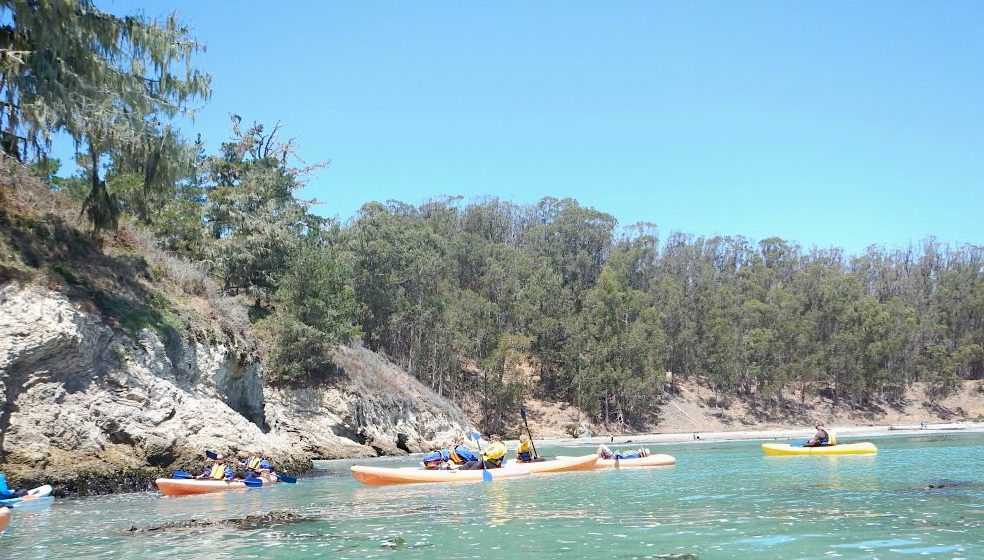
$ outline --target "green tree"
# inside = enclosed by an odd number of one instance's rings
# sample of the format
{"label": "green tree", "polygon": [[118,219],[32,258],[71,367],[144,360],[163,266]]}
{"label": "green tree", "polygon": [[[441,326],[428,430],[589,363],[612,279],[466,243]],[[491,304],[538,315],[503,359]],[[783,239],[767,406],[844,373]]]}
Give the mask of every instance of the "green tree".
{"label": "green tree", "polygon": [[98,10],[90,0],[0,0],[0,11],[8,22],[0,27],[0,96],[4,101],[0,109],[3,148],[7,153],[23,159],[32,153],[42,155],[49,150],[53,133],[64,132],[74,140],[79,150],[87,156],[90,189],[82,208],[96,229],[114,228],[119,212],[117,197],[108,189],[102,174],[103,164],[110,160],[122,171],[139,173],[146,190],[168,188],[189,168],[193,155],[168,120],[191,112],[187,104],[210,93],[210,77],[191,67],[191,57],[203,47],[189,36],[189,30],[172,16],[163,21],[149,20],[139,16],[118,16]]}

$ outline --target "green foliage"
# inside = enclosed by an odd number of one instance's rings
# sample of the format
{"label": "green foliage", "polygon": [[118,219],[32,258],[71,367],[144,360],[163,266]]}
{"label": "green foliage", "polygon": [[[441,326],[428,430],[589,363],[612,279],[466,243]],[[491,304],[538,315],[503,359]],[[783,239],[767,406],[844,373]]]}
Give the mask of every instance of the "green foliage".
{"label": "green foliage", "polygon": [[145,303],[138,303],[108,293],[102,290],[95,290],[92,298],[102,313],[111,318],[127,333],[134,336],[145,328],[153,329],[166,338],[181,330],[182,326],[180,319],[173,313],[168,298],[164,295],[157,292],[149,292]]}
{"label": "green foliage", "polygon": [[190,112],[186,106],[196,98],[208,98],[210,78],[191,67],[191,56],[202,48],[173,16],[163,21],[147,20],[139,16],[120,17],[98,10],[91,0],[1,0],[0,8],[5,24],[0,26],[0,96],[5,100],[0,111],[3,150],[23,160],[49,151],[53,133],[65,132],[85,154],[90,191],[83,201],[83,209],[96,230],[115,228],[120,210],[118,199],[100,175],[104,158],[109,157],[119,171],[139,173],[143,189],[150,191],[168,190],[190,167],[191,153],[167,120]]}
{"label": "green foliage", "polygon": [[[930,241],[921,251],[886,253],[876,249],[849,261],[838,250],[805,252],[780,238],[769,238],[755,245],[742,237],[703,238],[674,233],[661,243],[652,225],[639,224],[617,239],[611,218],[567,200],[547,199],[531,207],[514,206],[494,199],[461,207],[458,198],[412,207],[401,203],[367,204],[343,234],[352,269],[365,343],[401,361],[410,371],[445,395],[477,389],[465,370],[468,363],[480,363],[483,377],[480,387],[487,429],[496,429],[515,405],[515,397],[530,389],[574,402],[601,421],[631,424],[651,419],[661,398],[664,371],[710,382],[717,404],[739,395],[758,397],[764,407],[781,405],[789,386],[829,391],[840,403],[863,404],[875,398],[899,399],[910,382],[929,381],[943,394],[959,380],[984,378],[981,325],[984,318],[984,250],[974,247],[942,248]],[[519,389],[498,381],[504,340],[529,340],[527,351],[539,377],[538,386]]]}

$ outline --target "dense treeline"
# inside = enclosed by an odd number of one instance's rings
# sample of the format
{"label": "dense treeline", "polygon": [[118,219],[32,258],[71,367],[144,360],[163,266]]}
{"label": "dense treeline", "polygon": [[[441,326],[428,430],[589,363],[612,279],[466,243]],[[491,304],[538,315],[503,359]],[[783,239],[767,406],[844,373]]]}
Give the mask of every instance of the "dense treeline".
{"label": "dense treeline", "polygon": [[[664,237],[648,223],[620,229],[614,217],[567,199],[545,199],[534,205],[517,205],[494,199],[465,203],[455,197],[414,206],[398,202],[366,204],[348,224],[337,224],[316,215],[294,194],[312,168],[292,168],[294,145],[278,140],[279,127],[245,126],[237,115],[232,118],[232,137],[213,155],[184,140],[166,119],[184,111],[187,100],[208,95],[208,79],[190,67],[190,55],[200,48],[172,18],[164,22],[109,16],[85,0],[2,1],[10,22],[0,28],[3,147],[8,154],[32,162],[56,190],[79,200],[97,235],[122,219],[153,231],[162,247],[210,272],[227,296],[247,301],[255,329],[266,343],[266,374],[271,383],[331,376],[330,346],[356,338],[396,360],[439,393],[453,399],[480,397],[485,429],[496,430],[529,392],[574,402],[601,421],[633,423],[651,418],[653,403],[672,390],[666,372],[711,386],[717,403],[745,394],[765,406],[782,406],[791,395],[824,392],[836,400],[859,406],[874,398],[898,399],[908,383],[927,380],[941,394],[959,380],[984,377],[984,248],[972,246],[944,246],[929,239],[921,247],[890,250],[874,247],[856,257],[835,250],[804,249],[776,237],[757,242],[741,237],[707,238],[676,232]],[[80,173],[68,179],[53,176],[58,166],[45,159],[48,134],[61,131],[73,137],[80,147]]]}
{"label": "dense treeline", "polygon": [[[666,371],[709,383],[720,401],[738,395],[757,395],[760,402],[781,404],[791,390],[829,392],[834,399],[860,405],[874,398],[898,399],[909,383],[926,380],[943,393],[959,379],[981,379],[984,369],[984,247],[947,247],[930,240],[921,247],[888,252],[874,246],[862,255],[848,258],[838,250],[805,250],[775,237],[756,243],[742,237],[706,238],[675,232],[662,240],[654,227],[643,224],[619,233],[613,217],[568,200],[546,199],[531,207],[494,200],[462,206],[452,199],[420,206],[368,204],[343,234],[354,263],[355,290],[363,309],[360,319],[367,345],[399,358],[406,367],[447,396],[470,385],[460,365],[465,358],[481,365],[487,394],[501,408],[530,388],[575,402],[601,420],[630,422],[643,418],[664,389]],[[527,387],[518,367],[525,356],[531,356],[540,379],[536,387]]]}

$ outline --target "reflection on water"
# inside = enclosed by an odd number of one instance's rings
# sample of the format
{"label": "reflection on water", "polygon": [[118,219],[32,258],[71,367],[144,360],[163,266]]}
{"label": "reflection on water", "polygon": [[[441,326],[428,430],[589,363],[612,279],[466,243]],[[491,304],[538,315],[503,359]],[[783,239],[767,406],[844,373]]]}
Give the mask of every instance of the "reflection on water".
{"label": "reflection on water", "polygon": [[[965,435],[930,442],[899,438],[879,439],[877,456],[807,457],[764,457],[757,442],[659,446],[659,451],[677,456],[677,466],[663,469],[600,470],[504,480],[492,483],[368,487],[354,482],[347,469],[354,461],[325,462],[298,484],[171,499],[152,493],[56,501],[50,508],[15,513],[14,521],[0,541],[0,558],[95,558],[148,557],[189,558],[205,555],[216,558],[418,558],[445,557],[636,558],[692,555],[703,560],[718,558],[984,558],[984,486],[980,471],[984,437]],[[130,530],[181,520],[221,520],[268,512],[292,512],[303,516],[302,522],[251,528],[221,525],[139,532]],[[414,462],[398,458],[372,461],[396,467]],[[955,481],[941,488],[928,488],[937,481]]]}

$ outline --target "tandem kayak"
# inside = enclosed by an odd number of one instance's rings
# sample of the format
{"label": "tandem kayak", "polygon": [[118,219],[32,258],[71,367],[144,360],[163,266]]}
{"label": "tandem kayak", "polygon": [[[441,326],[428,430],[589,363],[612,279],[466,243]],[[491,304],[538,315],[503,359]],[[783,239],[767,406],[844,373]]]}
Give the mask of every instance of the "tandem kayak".
{"label": "tandem kayak", "polygon": [[31,490],[24,496],[5,499],[0,499],[0,506],[11,506],[28,502],[42,498],[49,497],[52,492],[52,487],[49,485],[44,485]]}
{"label": "tandem kayak", "polygon": [[851,443],[812,447],[795,446],[788,444],[765,443],[761,444],[765,455],[778,456],[811,455],[843,455],[872,454],[877,453],[877,449],[875,445],[869,442],[859,442],[857,443]]}
{"label": "tandem kayak", "polygon": [[[161,493],[168,496],[179,496],[209,493],[238,489],[247,488],[246,483],[241,480],[226,481],[222,480],[159,478],[155,482]],[[278,482],[276,474],[268,473],[255,478],[262,481],[262,487]]]}
{"label": "tandem kayak", "polygon": [[0,532],[8,525],[12,517],[11,509],[7,507],[0,507]]}
{"label": "tandem kayak", "polygon": [[356,465],[350,467],[353,478],[359,482],[370,485],[381,485],[411,483],[426,483],[447,482],[454,483],[483,481],[483,473],[488,473],[493,481],[502,479],[526,476],[531,472],[527,464],[515,464],[485,471],[481,470],[428,470],[416,467],[407,467],[397,468],[362,466]]}
{"label": "tandem kayak", "polygon": [[630,468],[670,466],[675,465],[676,460],[673,456],[664,454],[652,454],[648,456],[628,459],[606,459],[598,458],[595,466],[598,468]]}
{"label": "tandem kayak", "polygon": [[515,465],[520,465],[527,468],[529,472],[534,474],[541,473],[562,472],[592,469],[596,467],[597,455],[593,454],[591,455],[572,457],[559,457],[552,459],[527,463],[509,463]]}

